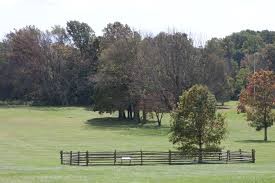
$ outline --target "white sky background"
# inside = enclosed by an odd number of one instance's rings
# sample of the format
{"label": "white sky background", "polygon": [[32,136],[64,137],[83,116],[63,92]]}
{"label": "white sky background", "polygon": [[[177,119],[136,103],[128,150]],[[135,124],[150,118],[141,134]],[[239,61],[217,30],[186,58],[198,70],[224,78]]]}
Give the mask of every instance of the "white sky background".
{"label": "white sky background", "polygon": [[42,30],[50,29],[54,25],[60,25],[65,27],[67,21],[72,20],[77,20],[83,22],[88,23],[98,36],[102,34],[102,30],[107,24],[115,21],[119,21],[124,24],[127,23],[131,27],[142,32],[143,34],[148,33],[156,34],[161,31],[166,31],[174,29],[178,31],[189,33],[191,32],[193,36],[204,41],[213,37],[222,37],[245,29],[262,30],[266,29],[271,30],[275,30],[275,0],[182,0],[93,0],[0,0],[0,40],[14,28],[18,29],[28,25],[34,25]]}

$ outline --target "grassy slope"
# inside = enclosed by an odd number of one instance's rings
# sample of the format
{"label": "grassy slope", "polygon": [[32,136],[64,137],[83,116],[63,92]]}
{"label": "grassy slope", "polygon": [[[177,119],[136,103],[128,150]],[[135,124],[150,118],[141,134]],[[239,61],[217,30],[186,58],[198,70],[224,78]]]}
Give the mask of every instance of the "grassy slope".
{"label": "grassy slope", "polygon": [[95,118],[112,117],[109,115],[101,115],[91,112],[79,107],[68,107],[64,108],[46,107],[0,107],[0,183],[13,182],[67,182],[177,182],[269,182],[275,182],[275,128],[270,128],[268,132],[271,142],[262,144],[263,132],[257,132],[248,126],[244,119],[244,115],[240,114],[236,114],[234,107],[235,103],[231,102],[227,104],[231,109],[222,110],[227,116],[229,133],[227,138],[222,145],[227,149],[235,150],[240,148],[248,150],[252,148],[256,148],[256,164],[193,165],[171,166],[167,165],[153,166],[149,166],[115,167],[111,166],[85,167],[77,167],[61,166],[59,160],[59,152],[61,149],[66,150],[113,151],[114,149],[121,150],[165,150],[172,149],[172,145],[168,142],[169,116],[165,117],[163,128],[157,128],[155,124],[150,124],[143,126],[139,126],[135,124],[126,122],[120,123],[109,118],[101,119]]}

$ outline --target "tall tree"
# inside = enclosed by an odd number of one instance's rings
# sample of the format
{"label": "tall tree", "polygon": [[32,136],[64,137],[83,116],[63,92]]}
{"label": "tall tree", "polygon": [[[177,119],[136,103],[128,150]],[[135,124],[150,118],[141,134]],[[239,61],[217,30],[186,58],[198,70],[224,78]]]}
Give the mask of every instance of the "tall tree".
{"label": "tall tree", "polygon": [[90,47],[84,50],[87,51],[82,54],[80,50],[76,45],[71,36],[67,33],[65,29],[59,26],[56,26],[50,31],[43,32],[33,26],[29,26],[12,32],[5,37],[3,45],[5,45],[1,52],[4,51],[5,61],[1,67],[6,69],[3,75],[7,78],[5,84],[0,84],[1,85],[0,89],[10,94],[5,96],[11,99],[29,100],[45,104],[58,105],[81,104],[91,104],[90,96],[93,94],[93,83],[90,78],[95,74],[97,65],[97,53],[98,47],[92,42]]}
{"label": "tall tree", "polygon": [[179,149],[187,153],[199,153],[199,162],[203,161],[202,160],[202,152],[211,149],[217,149],[222,140],[225,136],[226,131],[225,122],[225,118],[220,114],[216,114],[216,101],[214,95],[210,93],[207,87],[199,85],[195,85],[187,91],[183,92],[182,96],[180,98],[177,109],[172,113],[171,135],[170,140],[173,144],[176,144]]}
{"label": "tall tree", "polygon": [[243,89],[245,89],[246,86],[248,82],[248,76],[250,75],[251,71],[247,68],[241,68],[236,76],[234,85],[235,85],[234,87],[235,91],[235,95],[239,95]]}
{"label": "tall tree", "polygon": [[174,102],[178,101],[178,96],[180,95],[181,91],[190,87],[195,83],[199,82],[195,80],[198,78],[195,75],[199,72],[195,72],[198,67],[195,65],[199,63],[199,59],[200,55],[196,51],[192,44],[192,40],[188,38],[186,34],[180,33],[159,33],[154,39],[154,43],[157,48],[159,56],[157,57],[159,58],[158,63],[154,63],[154,67],[155,66],[159,67],[160,74],[158,79],[162,82],[160,82],[162,86],[163,90],[168,91],[172,94]]}
{"label": "tall tree", "polygon": [[[134,108],[137,108],[138,92],[135,87],[135,74],[138,72],[137,67],[137,50],[140,39],[140,36],[136,33],[127,28],[129,26],[116,22],[113,24],[108,24],[101,39],[102,40],[101,44],[103,49],[100,54],[100,62],[99,71],[96,77],[97,84],[96,85],[96,92],[94,96],[95,104],[95,110],[110,112],[117,110],[119,110],[119,118],[125,118],[124,110],[129,110],[128,117],[133,119],[132,112],[134,112]],[[123,32],[119,30],[121,30],[126,30]]]}
{"label": "tall tree", "polygon": [[42,83],[43,74],[45,74],[45,65],[47,60],[43,50],[47,49],[43,43],[46,43],[47,41],[43,36],[42,32],[34,26],[28,26],[10,33],[6,37],[4,41],[7,47],[7,51],[8,55],[7,59],[10,69],[10,73],[9,74],[11,77],[13,88],[12,92],[14,97],[18,99],[35,100],[39,99],[41,89],[40,88],[40,83]]}
{"label": "tall tree", "polygon": [[67,25],[66,29],[73,41],[75,46],[80,49],[81,54],[84,56],[96,56],[96,52],[98,48],[95,44],[97,44],[97,39],[93,30],[88,24],[82,22],[82,23],[78,21],[70,21],[66,23],[68,24]]}
{"label": "tall tree", "polygon": [[218,102],[221,102],[222,106],[224,106],[224,103],[227,101],[231,100],[232,95],[233,97],[234,91],[234,82],[233,78],[232,78],[229,76],[225,76],[224,81],[222,83],[218,84],[219,88],[215,93],[217,95],[215,95],[217,99]]}
{"label": "tall tree", "polygon": [[137,37],[139,36],[137,32],[133,31],[126,23],[125,25],[119,22],[115,22],[113,23],[109,23],[103,30],[103,35],[101,39],[101,48],[103,49],[111,45],[115,42],[119,40],[125,40],[130,38]]}
{"label": "tall tree", "polygon": [[246,88],[241,94],[240,101],[243,105],[247,105],[249,109],[247,112],[247,120],[251,122],[250,125],[258,131],[264,129],[264,141],[267,141],[267,128],[272,126],[275,120],[275,115],[272,111],[273,102],[275,101],[275,74],[271,71],[266,71],[262,70],[253,74],[249,79],[248,84]]}
{"label": "tall tree", "polygon": [[262,54],[264,55],[264,59],[268,62],[268,69],[273,71],[274,73],[275,71],[275,44],[268,44],[270,45],[266,45],[266,46],[262,51],[263,53]]}
{"label": "tall tree", "polygon": [[71,87],[75,90],[74,93],[74,97],[80,100],[80,103],[91,104],[91,95],[93,95],[95,82],[94,81],[97,70],[98,64],[99,44],[99,40],[96,36],[92,28],[87,24],[82,22],[76,21],[68,21],[66,29],[69,36],[73,41],[73,45],[79,49],[80,53],[80,57],[75,61],[76,63],[75,67],[72,68],[74,73],[72,81],[73,86]]}

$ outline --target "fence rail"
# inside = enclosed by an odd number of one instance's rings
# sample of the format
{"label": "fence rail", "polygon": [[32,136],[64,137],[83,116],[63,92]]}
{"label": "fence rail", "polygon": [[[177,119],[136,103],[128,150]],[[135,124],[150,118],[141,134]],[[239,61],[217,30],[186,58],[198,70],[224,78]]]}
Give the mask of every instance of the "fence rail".
{"label": "fence rail", "polygon": [[62,165],[91,166],[96,165],[142,165],[165,164],[173,165],[180,164],[205,163],[255,163],[255,151],[253,148],[251,152],[249,152],[240,150],[236,151],[208,152],[203,152],[200,156],[198,153],[194,154],[184,154],[178,151],[170,151],[165,152],[157,151],[124,151],[104,152],[92,152],[86,151],[84,152],[60,151],[60,159]]}

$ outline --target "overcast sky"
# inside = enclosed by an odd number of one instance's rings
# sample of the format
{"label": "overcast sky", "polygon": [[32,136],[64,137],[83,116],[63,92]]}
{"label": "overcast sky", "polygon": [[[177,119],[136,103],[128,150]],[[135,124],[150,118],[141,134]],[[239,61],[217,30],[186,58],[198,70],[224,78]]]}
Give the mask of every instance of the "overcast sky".
{"label": "overcast sky", "polygon": [[192,35],[204,39],[208,39],[212,37],[223,37],[232,33],[245,29],[262,30],[266,29],[271,30],[275,30],[275,0],[180,0],[108,0],[16,0],[0,0],[0,38],[3,38],[5,34],[16,28],[17,29],[29,25],[34,25],[43,30],[51,28],[54,25],[60,25],[65,26],[66,22],[70,20],[76,20],[87,23],[90,25],[97,35],[101,35],[102,30],[109,22],[119,21],[127,24],[143,33],[148,32],[155,34],[161,31],[165,31],[174,29],[188,33],[192,32]]}

